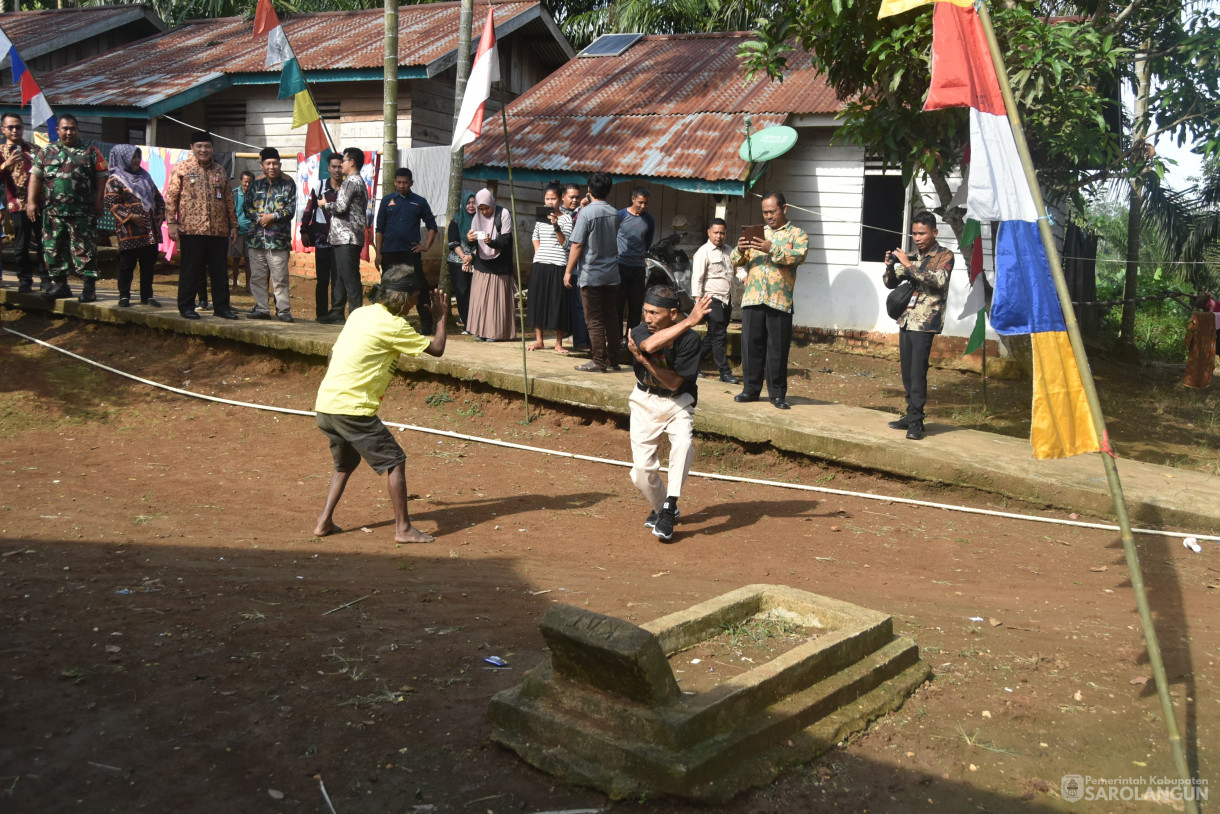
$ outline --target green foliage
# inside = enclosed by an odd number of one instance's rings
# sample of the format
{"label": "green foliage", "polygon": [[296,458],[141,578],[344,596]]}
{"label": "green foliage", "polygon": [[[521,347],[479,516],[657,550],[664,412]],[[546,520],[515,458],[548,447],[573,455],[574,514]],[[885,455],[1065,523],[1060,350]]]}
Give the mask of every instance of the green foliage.
{"label": "green foliage", "polygon": [[617,0],[611,3],[604,0],[575,0],[569,3],[558,0],[544,0],[544,5],[554,17],[574,47],[579,50],[604,33],[621,32],[636,32],[650,34],[672,34],[748,30],[761,20],[777,16],[780,4],[763,0]]}

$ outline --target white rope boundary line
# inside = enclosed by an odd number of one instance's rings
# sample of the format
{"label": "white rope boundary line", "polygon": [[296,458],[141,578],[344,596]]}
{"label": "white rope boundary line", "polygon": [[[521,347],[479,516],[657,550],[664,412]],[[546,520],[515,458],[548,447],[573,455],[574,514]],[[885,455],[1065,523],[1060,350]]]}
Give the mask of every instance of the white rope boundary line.
{"label": "white rope boundary line", "polygon": [[[1007,512],[905,498],[738,476],[692,471],[688,475],[705,479],[766,486],[891,503],[931,508],[994,517],[1106,531],[1121,531],[1114,525]],[[119,376],[156,388],[184,396],[212,402],[284,414],[315,417],[315,412],[233,400],[197,393],[139,377],[5,327],[6,332]],[[387,426],[455,439],[620,467],[631,467],[630,462],[554,450],[450,431],[382,420]],[[1140,528],[1133,528],[1133,533],[1178,538],[1194,537],[1198,540],[1220,542],[1220,536]]]}

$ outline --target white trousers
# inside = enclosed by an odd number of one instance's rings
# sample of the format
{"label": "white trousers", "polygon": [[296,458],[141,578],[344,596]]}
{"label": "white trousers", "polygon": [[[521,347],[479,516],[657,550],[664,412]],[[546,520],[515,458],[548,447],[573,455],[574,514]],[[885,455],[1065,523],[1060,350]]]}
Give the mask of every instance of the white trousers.
{"label": "white trousers", "polygon": [[289,252],[285,250],[276,250],[247,248],[250,289],[255,302],[255,309],[264,313],[270,313],[268,298],[269,292],[269,280],[274,291],[276,315],[290,314],[289,277]]}
{"label": "white trousers", "polygon": [[[630,434],[633,462],[631,477],[634,484],[649,502],[653,510],[660,510],[667,496],[679,497],[686,477],[693,462],[693,397],[687,393],[672,397],[650,394],[636,387],[630,395]],[[668,488],[664,487],[660,474],[660,463],[658,453],[660,438],[663,433],[668,436],[670,444],[668,475]]]}

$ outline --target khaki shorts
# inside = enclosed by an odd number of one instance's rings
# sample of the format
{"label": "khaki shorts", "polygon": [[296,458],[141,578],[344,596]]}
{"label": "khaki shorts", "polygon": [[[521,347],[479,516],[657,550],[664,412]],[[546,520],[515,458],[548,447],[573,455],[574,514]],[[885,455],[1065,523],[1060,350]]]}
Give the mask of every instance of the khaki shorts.
{"label": "khaki shorts", "polygon": [[336,472],[353,472],[362,459],[380,475],[406,461],[406,455],[389,430],[377,416],[358,416],[329,414],[318,412],[316,417],[319,429],[328,437]]}

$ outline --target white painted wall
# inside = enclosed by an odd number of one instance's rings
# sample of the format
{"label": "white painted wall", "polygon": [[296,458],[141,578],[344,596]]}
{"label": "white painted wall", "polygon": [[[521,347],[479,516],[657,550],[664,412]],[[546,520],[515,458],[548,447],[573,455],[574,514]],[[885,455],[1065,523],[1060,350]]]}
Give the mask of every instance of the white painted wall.
{"label": "white painted wall", "polygon": [[[823,329],[897,333],[897,326],[884,310],[888,291],[880,281],[885,267],[879,262],[860,262],[861,229],[864,177],[864,152],[861,148],[830,143],[831,128],[800,128],[801,139],[789,153],[773,162],[753,192],[776,188],[784,193],[790,206],[789,219],[809,234],[809,248],[806,263],[799,267],[794,297],[794,322],[797,326]],[[944,334],[969,337],[974,325],[973,317],[965,321],[957,318],[965,301],[968,281],[967,260],[958,253],[951,281]],[[956,240],[949,225],[941,225],[938,236],[944,245],[957,251]],[[758,198],[752,192],[749,197],[751,223],[761,222]],[[991,267],[990,234],[986,234],[985,266]],[[934,194],[926,194],[925,199],[930,205],[936,201]],[[797,210],[796,205],[813,212]]]}

